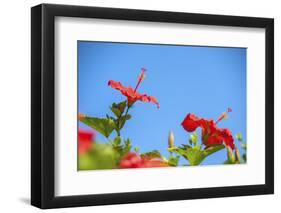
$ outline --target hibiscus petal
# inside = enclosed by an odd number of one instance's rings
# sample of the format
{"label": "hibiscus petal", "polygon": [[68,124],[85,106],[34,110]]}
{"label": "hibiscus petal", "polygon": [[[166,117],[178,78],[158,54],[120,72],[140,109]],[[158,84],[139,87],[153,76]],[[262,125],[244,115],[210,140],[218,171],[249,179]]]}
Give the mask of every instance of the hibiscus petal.
{"label": "hibiscus petal", "polygon": [[199,118],[193,114],[189,114],[191,113],[187,114],[187,115],[181,124],[186,131],[191,132],[195,131],[200,125],[199,121],[198,123],[199,119]]}
{"label": "hibiscus petal", "polygon": [[227,146],[231,147],[231,149],[234,149],[234,141],[231,131],[228,129],[220,129],[220,135],[223,139],[223,140]]}
{"label": "hibiscus petal", "polygon": [[157,108],[160,108],[160,105],[156,98],[157,97],[152,96],[149,96],[150,102],[151,102],[157,105]]}
{"label": "hibiscus petal", "polygon": [[123,88],[122,84],[119,82],[113,80],[109,80],[111,81],[108,81],[108,85],[115,89],[120,90]]}

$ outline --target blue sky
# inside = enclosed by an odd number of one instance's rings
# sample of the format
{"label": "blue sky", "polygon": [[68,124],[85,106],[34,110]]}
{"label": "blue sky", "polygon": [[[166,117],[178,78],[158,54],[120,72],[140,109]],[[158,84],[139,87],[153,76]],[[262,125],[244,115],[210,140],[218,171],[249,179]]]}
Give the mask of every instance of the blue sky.
{"label": "blue sky", "polygon": [[[160,104],[160,110],[152,103],[136,102],[130,112],[132,119],[127,122],[121,133],[124,138],[130,138],[135,146],[139,147],[141,152],[151,151],[157,148],[163,155],[168,156],[167,147],[168,131],[173,130],[175,137],[175,143],[178,145],[187,143],[190,135],[182,128],[181,124],[187,113],[194,113],[200,117],[216,120],[229,106],[234,111],[229,114],[229,119],[221,122],[218,126],[224,128],[229,128],[234,135],[240,132],[246,140],[246,48],[227,48],[213,47],[143,44],[114,43],[106,42],[78,41],[78,72],[79,82],[78,90],[79,94],[78,101],[79,112],[96,117],[105,117],[105,114],[110,112],[109,107],[113,102],[119,102],[126,99],[120,92],[107,86],[108,80],[120,81],[124,86],[136,86],[138,76],[142,67],[147,69],[145,80],[141,84],[138,91],[156,97]],[[226,150],[224,149],[205,159],[203,164],[219,164],[226,160]],[[98,142],[107,141],[103,136],[98,134],[97,138]],[[80,122],[79,127],[88,128]],[[186,163],[182,158],[181,163]]]}

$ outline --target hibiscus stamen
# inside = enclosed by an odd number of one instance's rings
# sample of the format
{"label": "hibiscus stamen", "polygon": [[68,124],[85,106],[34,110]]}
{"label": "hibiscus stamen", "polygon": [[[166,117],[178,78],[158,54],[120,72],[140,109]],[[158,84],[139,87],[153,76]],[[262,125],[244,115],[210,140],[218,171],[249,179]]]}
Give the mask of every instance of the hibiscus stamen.
{"label": "hibiscus stamen", "polygon": [[137,84],[134,90],[134,94],[137,90],[137,89],[142,81],[143,81],[145,77],[145,73],[146,69],[145,68],[141,68],[141,74],[139,76]]}
{"label": "hibiscus stamen", "polygon": [[223,120],[228,118],[228,113],[232,112],[232,109],[230,108],[228,108],[227,111],[222,113],[216,122],[216,124]]}

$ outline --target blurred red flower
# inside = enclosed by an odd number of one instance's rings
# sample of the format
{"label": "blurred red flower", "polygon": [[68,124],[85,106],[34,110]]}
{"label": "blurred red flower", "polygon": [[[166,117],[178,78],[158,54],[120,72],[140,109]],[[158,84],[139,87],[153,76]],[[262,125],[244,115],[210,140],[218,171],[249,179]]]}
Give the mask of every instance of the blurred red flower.
{"label": "blurred red flower", "polygon": [[160,106],[157,100],[154,96],[149,96],[146,94],[142,94],[138,92],[137,91],[138,88],[141,82],[144,80],[145,76],[145,70],[143,67],[140,75],[138,79],[137,85],[136,86],[134,90],[131,86],[127,87],[123,86],[121,83],[113,80],[109,80],[108,83],[109,86],[115,89],[120,91],[124,96],[126,96],[130,105],[134,104],[136,101],[151,102],[157,105],[157,108],[161,107]]}
{"label": "blurred red flower", "polygon": [[[209,146],[222,144],[224,142],[226,146],[232,147],[230,148],[234,150],[234,140],[232,134],[230,130],[226,128],[218,128],[216,124],[223,119],[220,117],[216,123],[215,121],[211,119],[207,119],[199,118],[193,114],[189,113],[185,118],[182,123],[183,128],[187,131],[190,132],[196,131],[195,130],[199,127],[203,128],[202,129],[202,140],[204,145]],[[224,117],[226,116],[224,113]]]}
{"label": "blurred red flower", "polygon": [[168,164],[165,162],[160,158],[143,158],[144,162],[143,168],[147,168],[160,167],[168,167]]}
{"label": "blurred red flower", "polygon": [[90,131],[86,131],[86,130],[79,129],[78,132],[78,149],[79,155],[83,154],[90,150],[92,144],[94,140],[95,135],[94,132]]}
{"label": "blurred red flower", "polygon": [[126,156],[124,156],[120,162],[120,163],[119,167],[122,168],[141,168],[143,165],[143,160],[138,154],[133,152],[129,152]]}
{"label": "blurred red flower", "polygon": [[124,156],[120,162],[119,168],[145,168],[160,167],[164,167],[168,166],[162,159],[158,158],[154,158],[142,157],[138,154],[133,152],[129,152],[126,156]]}

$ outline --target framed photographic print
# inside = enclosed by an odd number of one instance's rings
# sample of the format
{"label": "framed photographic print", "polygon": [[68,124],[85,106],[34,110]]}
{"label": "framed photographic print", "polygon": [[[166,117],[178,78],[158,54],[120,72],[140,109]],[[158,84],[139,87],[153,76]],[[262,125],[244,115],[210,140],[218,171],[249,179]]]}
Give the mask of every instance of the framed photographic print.
{"label": "framed photographic print", "polygon": [[32,111],[31,204],[41,208],[50,208],[192,199],[265,194],[272,194],[274,189],[274,20],[269,18],[246,17],[107,8],[43,4],[31,8],[32,78]]}

